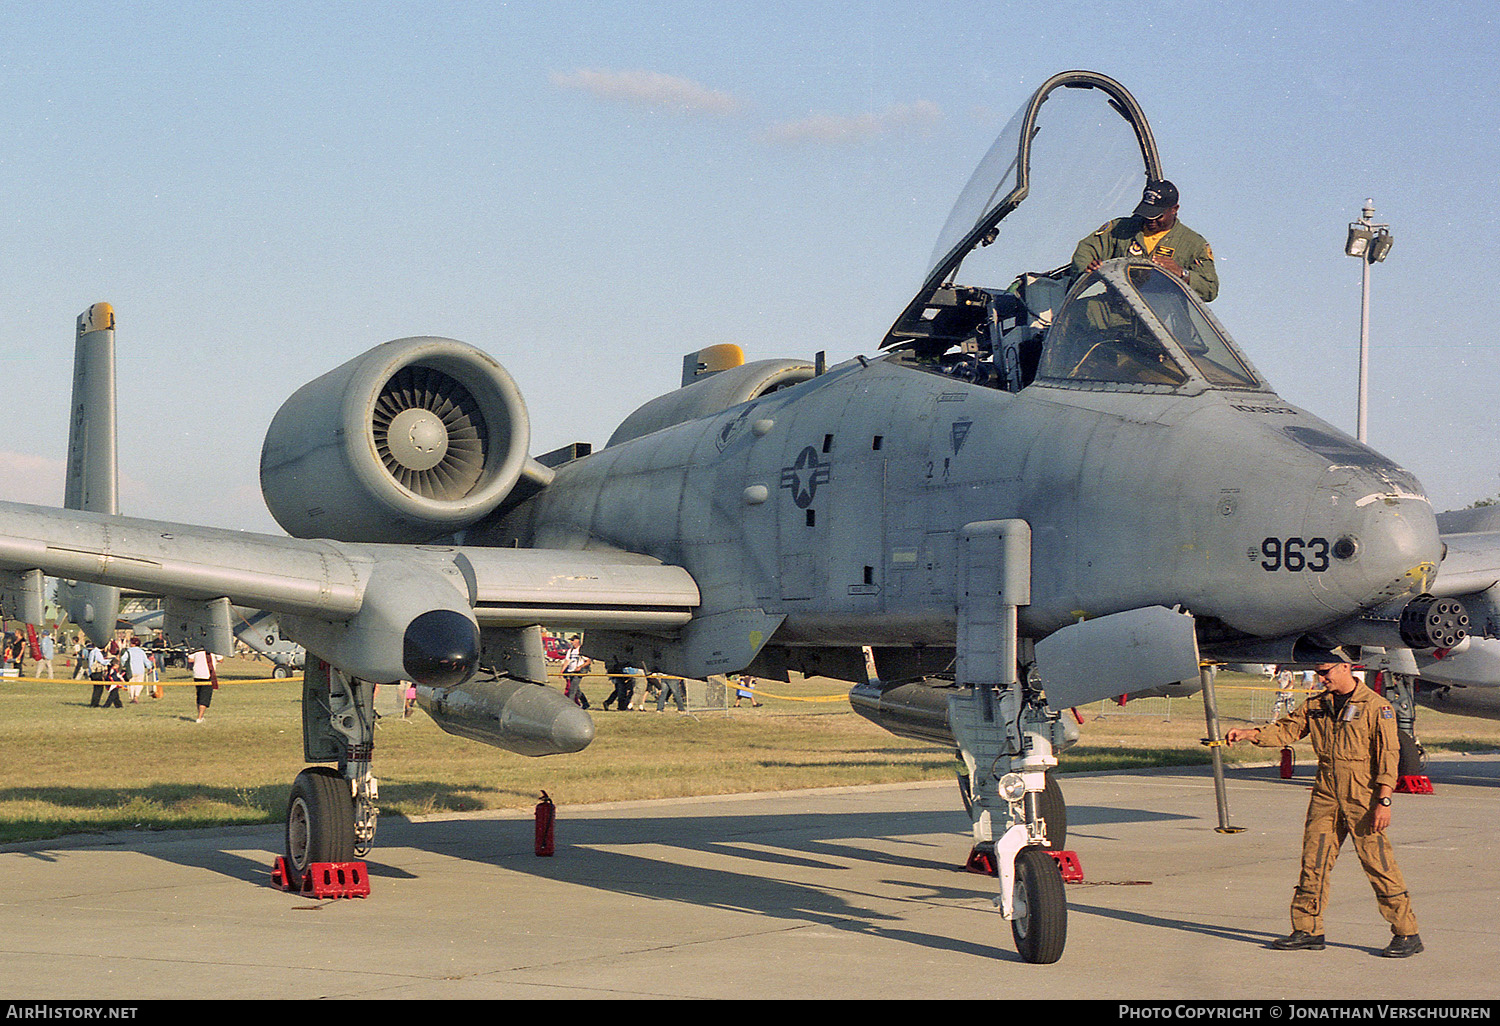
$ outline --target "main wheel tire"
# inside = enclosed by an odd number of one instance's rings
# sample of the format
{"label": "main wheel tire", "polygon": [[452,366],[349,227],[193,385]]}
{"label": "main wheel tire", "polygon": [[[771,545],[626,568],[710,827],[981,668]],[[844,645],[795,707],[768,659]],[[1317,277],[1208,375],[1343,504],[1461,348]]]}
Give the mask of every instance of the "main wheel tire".
{"label": "main wheel tire", "polygon": [[1412,735],[1402,731],[1398,731],[1399,753],[1398,775],[1403,776],[1419,776],[1425,773],[1426,755],[1425,751]]}
{"label": "main wheel tire", "polygon": [[1055,859],[1041,848],[1029,847],[1018,853],[1015,862],[1013,936],[1017,949],[1024,961],[1034,964],[1048,964],[1056,962],[1061,956],[1066,942],[1067,914],[1065,890],[1060,869]]}
{"label": "main wheel tire", "polygon": [[1047,850],[1062,851],[1066,849],[1067,827],[1066,804],[1059,785],[1052,774],[1048,773],[1046,777],[1046,785],[1039,802],[1039,812],[1045,823],[1048,841]]}
{"label": "main wheel tire", "polygon": [[328,767],[311,767],[299,773],[294,782],[289,799],[286,822],[285,851],[290,883],[300,890],[309,866],[316,863],[353,861],[355,848],[354,805],[349,783],[340,773]]}
{"label": "main wheel tire", "polygon": [[275,665],[272,671],[272,675],[273,679],[285,679],[291,677],[291,669],[281,665]]}

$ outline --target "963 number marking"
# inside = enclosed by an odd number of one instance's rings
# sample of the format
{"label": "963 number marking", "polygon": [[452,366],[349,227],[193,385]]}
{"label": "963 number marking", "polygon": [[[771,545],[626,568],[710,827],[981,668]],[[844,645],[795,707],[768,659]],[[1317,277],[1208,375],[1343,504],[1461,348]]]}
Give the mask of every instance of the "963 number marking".
{"label": "963 number marking", "polygon": [[1280,538],[1266,537],[1260,545],[1261,565],[1264,570],[1271,572],[1283,570],[1291,572],[1309,571],[1317,574],[1329,569],[1330,544],[1326,539],[1319,537],[1305,540],[1299,537]]}

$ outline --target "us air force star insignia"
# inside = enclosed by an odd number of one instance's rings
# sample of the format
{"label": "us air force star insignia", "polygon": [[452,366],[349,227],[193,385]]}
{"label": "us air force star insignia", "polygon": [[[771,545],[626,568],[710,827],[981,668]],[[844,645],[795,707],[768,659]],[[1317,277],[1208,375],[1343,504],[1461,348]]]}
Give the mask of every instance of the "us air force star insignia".
{"label": "us air force star insignia", "polygon": [[793,465],[782,469],[780,487],[791,490],[796,505],[800,508],[806,508],[812,503],[819,485],[829,482],[831,464],[820,464],[818,451],[811,445],[801,451]]}

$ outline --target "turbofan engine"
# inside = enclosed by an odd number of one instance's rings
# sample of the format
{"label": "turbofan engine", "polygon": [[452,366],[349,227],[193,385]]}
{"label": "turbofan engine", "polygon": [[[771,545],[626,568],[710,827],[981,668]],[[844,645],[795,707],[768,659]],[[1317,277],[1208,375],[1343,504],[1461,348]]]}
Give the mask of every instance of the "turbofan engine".
{"label": "turbofan engine", "polygon": [[519,389],[498,362],[472,346],[448,338],[418,337],[386,342],[303,386],[284,403],[273,419],[263,446],[260,472],[263,495],[273,517],[290,535],[362,542],[414,543],[441,537],[469,526],[493,511],[516,484],[528,459],[529,421]]}

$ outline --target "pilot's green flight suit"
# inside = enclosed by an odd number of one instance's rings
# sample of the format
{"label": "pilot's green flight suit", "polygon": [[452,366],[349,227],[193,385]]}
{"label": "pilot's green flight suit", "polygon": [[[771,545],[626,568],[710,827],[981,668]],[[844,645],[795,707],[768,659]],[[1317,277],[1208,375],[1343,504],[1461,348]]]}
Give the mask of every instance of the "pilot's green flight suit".
{"label": "pilot's green flight suit", "polygon": [[1340,715],[1336,716],[1332,691],[1315,694],[1293,713],[1260,730],[1253,743],[1260,747],[1282,747],[1308,736],[1319,762],[1305,823],[1300,877],[1291,905],[1291,928],[1315,935],[1324,934],[1323,914],[1333,866],[1345,838],[1352,834],[1357,855],[1376,894],[1381,914],[1392,926],[1393,934],[1404,937],[1419,933],[1404,880],[1385,833],[1371,830],[1375,789],[1382,784],[1393,789],[1398,782],[1399,744],[1394,711],[1390,703],[1363,684],[1357,684]]}
{"label": "pilot's green flight suit", "polygon": [[1187,273],[1186,281],[1206,303],[1213,301],[1219,293],[1219,283],[1211,248],[1204,238],[1177,221],[1157,243],[1154,251],[1148,251],[1142,231],[1145,219],[1135,216],[1127,216],[1109,221],[1079,243],[1072,260],[1071,269],[1075,279],[1084,272],[1091,262],[1123,257],[1151,258],[1155,253],[1172,257]]}

